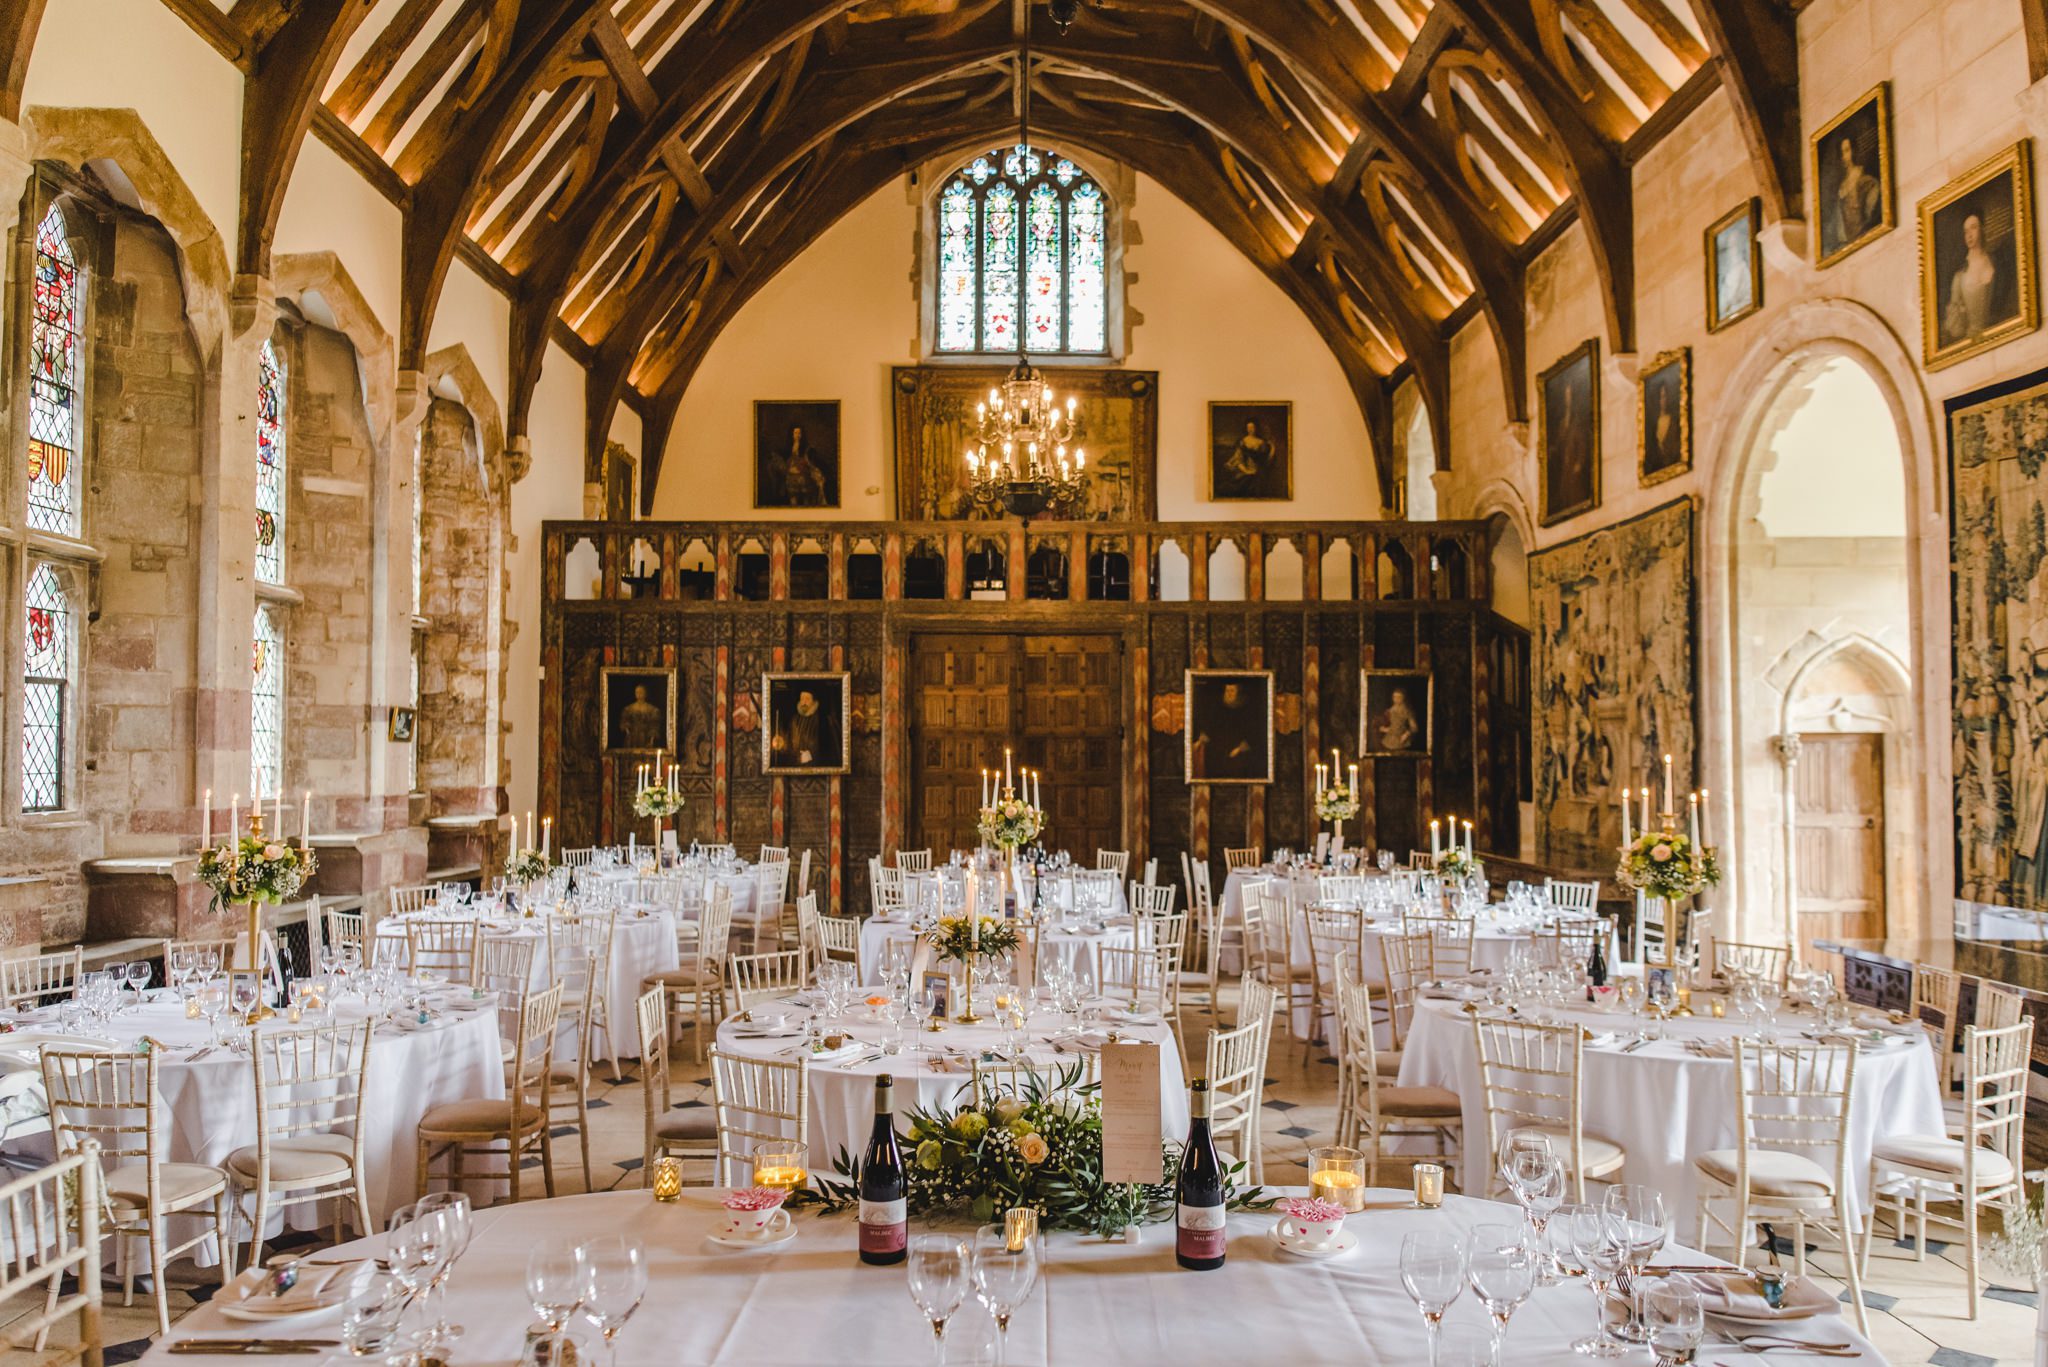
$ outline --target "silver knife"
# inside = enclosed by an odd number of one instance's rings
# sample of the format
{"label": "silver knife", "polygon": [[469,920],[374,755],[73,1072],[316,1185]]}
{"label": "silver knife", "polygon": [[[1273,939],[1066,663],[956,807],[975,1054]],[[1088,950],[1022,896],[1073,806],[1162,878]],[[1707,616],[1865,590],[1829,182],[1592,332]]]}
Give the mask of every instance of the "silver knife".
{"label": "silver knife", "polygon": [[317,1354],[340,1345],[338,1340],[312,1339],[258,1339],[191,1338],[174,1341],[167,1346],[171,1354],[196,1355],[264,1355]]}

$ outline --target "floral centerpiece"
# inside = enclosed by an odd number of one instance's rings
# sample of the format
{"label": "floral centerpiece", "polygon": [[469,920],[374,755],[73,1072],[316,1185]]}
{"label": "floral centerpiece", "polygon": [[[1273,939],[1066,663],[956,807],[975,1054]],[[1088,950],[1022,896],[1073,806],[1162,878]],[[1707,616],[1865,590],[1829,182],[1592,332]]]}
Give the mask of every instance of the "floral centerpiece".
{"label": "floral centerpiece", "polygon": [[637,816],[654,818],[658,821],[672,817],[682,809],[686,801],[679,791],[665,784],[653,784],[639,790],[634,797],[634,810]]}
{"label": "floral centerpiece", "polygon": [[1685,899],[1721,881],[1715,851],[1686,835],[1666,830],[1641,834],[1622,847],[1615,879],[1628,888],[1665,900]]}
{"label": "floral centerpiece", "polygon": [[1441,851],[1434,857],[1432,868],[1438,877],[1449,882],[1461,883],[1473,877],[1483,876],[1484,866],[1476,857],[1454,843],[1452,846]]}
{"label": "floral centerpiece", "polygon": [[1315,814],[1319,822],[1334,822],[1340,824],[1355,817],[1360,809],[1356,793],[1346,785],[1336,784],[1323,788],[1317,795],[1315,801]]}
{"label": "floral centerpiece", "polygon": [[530,848],[516,851],[508,855],[503,865],[503,875],[507,880],[524,884],[546,878],[552,870],[552,862],[546,854]]}
{"label": "floral centerpiece", "polygon": [[1044,827],[1043,811],[1019,797],[1005,797],[981,809],[978,825],[978,832],[982,840],[1010,852],[1035,840]]}
{"label": "floral centerpiece", "polygon": [[308,846],[268,840],[259,835],[246,835],[201,852],[197,875],[212,891],[211,909],[217,912],[232,904],[257,903],[279,904],[295,895],[317,868],[317,859]]}
{"label": "floral centerpiece", "polygon": [[1016,923],[1005,918],[977,915],[973,919],[962,915],[940,915],[919,932],[932,946],[940,958],[970,964],[977,959],[998,958],[1014,950],[1019,942]]}
{"label": "floral centerpiece", "polygon": [[[1076,1066],[1047,1076],[1029,1075],[1016,1095],[983,1089],[952,1109],[910,1109],[908,1135],[901,1136],[907,1159],[908,1209],[916,1217],[955,1212],[986,1222],[1015,1207],[1037,1209],[1042,1228],[1116,1237],[1128,1226],[1171,1221],[1175,1212],[1174,1174],[1179,1162],[1178,1145],[1162,1143],[1159,1181],[1135,1184],[1106,1181],[1102,1175],[1102,1116],[1097,1083],[1081,1083],[1081,1069]],[[840,1181],[818,1177],[789,1204],[841,1211],[857,1202],[857,1174],[844,1150],[836,1162]],[[1245,1165],[1239,1162],[1225,1174],[1231,1210],[1269,1209],[1275,1203],[1258,1189],[1239,1190],[1235,1183]]]}

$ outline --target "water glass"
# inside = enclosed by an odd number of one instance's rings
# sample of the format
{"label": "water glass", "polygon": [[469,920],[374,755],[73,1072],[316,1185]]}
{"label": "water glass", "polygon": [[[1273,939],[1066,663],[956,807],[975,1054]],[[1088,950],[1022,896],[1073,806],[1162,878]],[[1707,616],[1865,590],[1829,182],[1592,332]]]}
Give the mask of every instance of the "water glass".
{"label": "water glass", "polygon": [[1441,1231],[1416,1231],[1408,1234],[1403,1241],[1400,1266],[1403,1285],[1423,1317],[1429,1337],[1431,1367],[1439,1367],[1439,1343],[1443,1316],[1463,1291],[1466,1272],[1464,1251],[1455,1237]]}
{"label": "water glass", "polygon": [[1554,1220],[1563,1226],[1575,1260],[1584,1273],[1595,1302],[1596,1332],[1573,1341],[1574,1352],[1591,1357],[1617,1357],[1629,1352],[1629,1345],[1614,1338],[1607,1329],[1607,1309],[1611,1288],[1623,1269],[1626,1249],[1617,1238],[1604,1206],[1592,1204],[1575,1204],[1560,1209]]}
{"label": "water glass", "polygon": [[584,1269],[582,1312],[599,1328],[613,1364],[617,1362],[616,1337],[642,1303],[649,1282],[644,1248],[640,1241],[615,1235],[586,1242],[578,1250]]}
{"label": "water glass", "polygon": [[1493,1367],[1500,1367],[1500,1351],[1511,1316],[1529,1297],[1535,1286],[1536,1257],[1518,1243],[1509,1244],[1484,1238],[1485,1225],[1474,1233],[1474,1243],[1467,1262],[1467,1274],[1471,1287],[1487,1309],[1493,1327],[1490,1358]]}
{"label": "water glass", "polygon": [[1642,1314],[1647,1326],[1648,1341],[1655,1356],[1656,1367],[1671,1367],[1690,1362],[1704,1332],[1703,1308],[1698,1289],[1676,1278],[1665,1278],[1642,1296]]}
{"label": "water glass", "polygon": [[401,1281],[389,1271],[372,1266],[359,1273],[345,1303],[341,1331],[343,1345],[353,1357],[382,1357],[395,1346],[399,1322],[411,1299]]}
{"label": "water glass", "polygon": [[1631,1302],[1631,1317],[1618,1333],[1632,1345],[1646,1342],[1647,1330],[1633,1306],[1635,1277],[1663,1245],[1668,1234],[1668,1218],[1662,1194],[1653,1188],[1639,1184],[1623,1184],[1610,1188],[1606,1196],[1605,1212],[1616,1241],[1624,1250],[1621,1284],[1623,1293]]}
{"label": "water glass", "polygon": [[1007,1346],[1007,1329],[1013,1313],[1029,1298],[1037,1278],[1040,1258],[1039,1238],[1027,1234],[1012,1243],[1005,1223],[991,1223],[977,1229],[972,1251],[971,1278],[975,1295],[988,1310],[997,1327],[995,1367],[1005,1367]]}
{"label": "water glass", "polygon": [[943,1362],[946,1324],[966,1298],[969,1282],[969,1250],[967,1244],[954,1236],[938,1234],[920,1234],[911,1237],[907,1260],[907,1279],[911,1298],[934,1328],[936,1361]]}
{"label": "water glass", "polygon": [[536,1314],[553,1332],[559,1332],[581,1305],[585,1288],[585,1273],[581,1246],[569,1240],[557,1237],[543,1240],[529,1254],[526,1272],[526,1291]]}

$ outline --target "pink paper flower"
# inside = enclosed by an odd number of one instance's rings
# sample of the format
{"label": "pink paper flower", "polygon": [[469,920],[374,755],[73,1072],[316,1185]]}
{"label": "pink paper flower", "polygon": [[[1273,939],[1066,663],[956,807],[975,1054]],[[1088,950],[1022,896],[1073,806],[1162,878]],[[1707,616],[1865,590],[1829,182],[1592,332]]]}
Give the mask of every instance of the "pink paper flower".
{"label": "pink paper flower", "polygon": [[1342,1220],[1346,1214],[1344,1208],[1333,1202],[1312,1197],[1292,1198],[1284,1203],[1286,1211],[1296,1219],[1309,1223],[1324,1223]]}
{"label": "pink paper flower", "polygon": [[756,1211],[776,1209],[784,1203],[788,1194],[785,1190],[773,1187],[759,1186],[751,1188],[736,1190],[726,1196],[723,1201],[724,1208],[735,1211]]}

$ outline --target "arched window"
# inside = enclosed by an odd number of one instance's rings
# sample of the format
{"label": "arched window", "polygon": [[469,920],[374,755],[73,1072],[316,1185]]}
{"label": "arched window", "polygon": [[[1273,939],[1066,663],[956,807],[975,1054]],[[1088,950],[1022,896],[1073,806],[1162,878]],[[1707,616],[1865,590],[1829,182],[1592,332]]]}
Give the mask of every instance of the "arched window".
{"label": "arched window", "polygon": [[252,763],[252,798],[259,798],[282,792],[283,681],[283,645],[276,608],[264,604],[256,609],[253,646],[251,755]]}
{"label": "arched window", "polygon": [[415,432],[412,477],[411,562],[412,580],[412,611],[415,616],[421,615],[423,599],[424,549],[425,532],[424,519],[424,422]]}
{"label": "arched window", "polygon": [[1109,202],[1102,189],[1070,159],[1049,149],[1018,146],[981,155],[946,181],[936,203],[936,289],[935,348],[938,352],[1015,354],[1020,347],[1035,355],[1101,355],[1107,352]]}
{"label": "arched window", "polygon": [[23,810],[33,812],[54,811],[63,807],[66,757],[69,736],[67,720],[73,659],[70,607],[62,578],[52,564],[36,563],[29,572],[26,593],[26,636],[23,736]]}
{"label": "arched window", "polygon": [[27,521],[33,530],[72,536],[78,532],[78,383],[80,370],[81,282],[62,210],[53,204],[37,229],[35,248],[29,413]]}
{"label": "arched window", "polygon": [[286,371],[273,342],[265,341],[259,360],[256,424],[257,458],[255,491],[256,525],[255,569],[259,581],[272,584],[283,584],[286,493],[285,472],[286,450]]}

